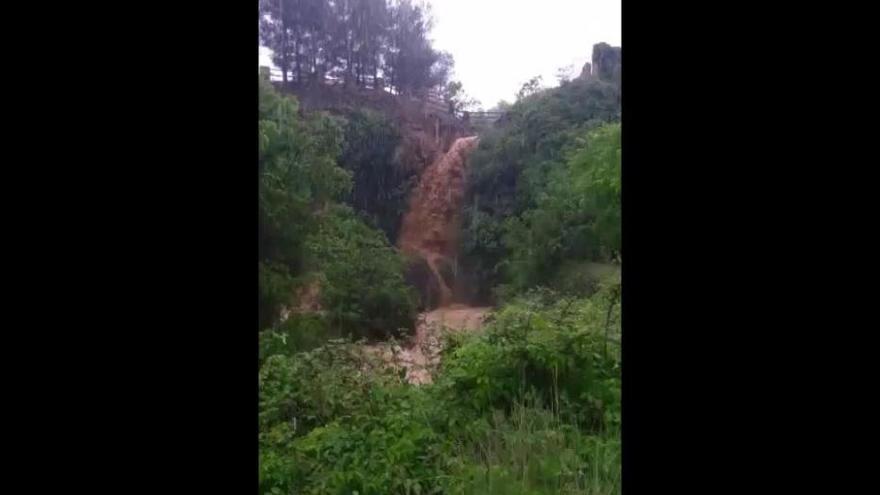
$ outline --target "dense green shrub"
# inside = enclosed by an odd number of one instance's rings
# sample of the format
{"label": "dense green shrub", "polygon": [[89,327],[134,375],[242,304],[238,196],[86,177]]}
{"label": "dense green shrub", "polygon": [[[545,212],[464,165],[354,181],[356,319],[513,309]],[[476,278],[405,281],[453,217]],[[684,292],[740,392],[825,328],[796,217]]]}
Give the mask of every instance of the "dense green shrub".
{"label": "dense green shrub", "polygon": [[567,260],[615,260],[619,257],[621,232],[620,211],[620,124],[609,124],[590,132],[586,138],[578,141],[578,146],[564,165],[557,167],[548,174],[547,183],[542,192],[535,200],[535,206],[507,219],[504,224],[503,244],[509,256],[505,260],[506,277],[518,290],[549,282],[557,273],[557,268]]}
{"label": "dense green shrub", "polygon": [[339,162],[341,166],[353,174],[353,188],[347,200],[356,210],[368,219],[372,225],[381,229],[389,239],[396,239],[402,216],[405,212],[409,192],[418,177],[415,170],[401,166],[396,157],[395,152],[401,139],[400,132],[395,124],[383,114],[366,109],[357,109],[346,113],[345,118],[343,147]]}
{"label": "dense green shrub", "polygon": [[276,355],[267,359],[260,372],[260,493],[358,493],[368,494],[428,492],[428,485],[437,483],[439,458],[443,445],[428,416],[440,411],[424,392],[402,384],[400,375],[384,367],[356,346],[340,341],[331,341],[325,346],[291,356]]}
{"label": "dense green shrub", "polygon": [[322,205],[338,198],[350,188],[351,181],[349,173],[335,165],[335,159],[340,150],[341,131],[331,118],[323,114],[301,116],[296,98],[279,95],[267,82],[261,80],[259,100],[259,218],[260,300],[260,329],[268,328],[277,320],[281,307],[289,303],[289,296],[295,284],[294,279],[305,272],[302,241],[315,227],[316,219],[312,212]]}
{"label": "dense green shrub", "polygon": [[301,351],[307,351],[319,346],[329,339],[341,337],[340,333],[334,332],[325,314],[319,313],[307,313],[303,314],[293,313],[284,321],[277,324],[274,328],[262,331],[260,335],[260,346],[259,357],[261,364],[270,356],[278,354],[291,356]]}
{"label": "dense green shrub", "polygon": [[442,469],[446,440],[432,425],[432,416],[439,411],[437,403],[425,399],[424,395],[414,391],[398,388],[377,393],[374,397],[376,407],[382,407],[377,414],[362,414],[344,421],[339,420],[314,431],[297,444],[297,449],[302,454],[301,462],[308,467],[309,476],[304,493],[351,493],[374,494],[438,493],[442,485]]}
{"label": "dense green shrub", "polygon": [[434,384],[416,388],[404,383],[401,376],[355,346],[335,341],[310,351],[268,357],[260,373],[260,493],[307,494],[515,493],[578,494],[619,493],[620,451],[619,282],[611,278],[589,298],[563,298],[549,291],[534,291],[501,309],[482,333],[452,336]]}
{"label": "dense green shrub", "polygon": [[333,327],[347,335],[362,337],[371,337],[406,334],[412,331],[416,308],[416,296],[412,289],[403,282],[404,261],[400,254],[390,246],[387,240],[381,232],[368,226],[346,206],[336,205],[322,212],[320,222],[315,233],[306,240],[310,263],[321,276],[321,299]]}
{"label": "dense green shrub", "polygon": [[605,278],[591,298],[562,298],[550,291],[534,291],[501,308],[482,335],[463,335],[452,345],[444,356],[440,377],[435,387],[438,396],[456,413],[448,416],[466,418],[456,429],[447,493],[465,494],[602,493],[620,493],[620,334],[619,278]]}
{"label": "dense green shrub", "polygon": [[[261,330],[273,329],[274,337],[287,352],[313,347],[323,339],[336,336],[373,336],[397,334],[400,330],[411,331],[415,315],[415,297],[403,281],[403,262],[382,232],[369,226],[349,208],[340,204],[352,192],[352,177],[380,179],[373,186],[367,181],[354,197],[368,195],[373,188],[386,186],[378,171],[391,168],[387,160],[398,138],[376,115],[356,112],[351,120],[342,121],[351,143],[345,145],[345,156],[353,166],[351,172],[338,166],[336,161],[343,149],[344,139],[340,120],[321,113],[301,115],[295,97],[279,95],[268,83],[260,82],[259,222],[259,317]],[[285,322],[283,329],[277,328],[282,310],[296,304],[294,293],[306,279],[319,279],[321,303],[324,311],[320,317],[297,316]],[[374,141],[372,148],[364,145],[369,141]],[[370,198],[375,203],[383,198]]]}
{"label": "dense green shrub", "polygon": [[497,411],[489,417],[480,419],[462,435],[462,441],[456,445],[447,493],[467,495],[490,494],[555,494],[566,493],[589,494],[607,494],[620,493],[620,475],[621,453],[619,431],[613,429],[598,435],[587,433],[577,425],[560,420],[552,411],[537,405],[532,398],[516,403],[509,413]]}
{"label": "dense green shrub", "polygon": [[330,340],[320,347],[312,350],[289,355],[278,354],[268,357],[260,370],[260,413],[261,431],[268,431],[280,424],[290,424],[294,436],[302,436],[316,427],[324,425],[335,419],[344,419],[361,413],[361,409],[370,407],[371,395],[378,390],[377,384],[398,380],[397,375],[385,370],[356,346],[343,340]]}
{"label": "dense green shrub", "polygon": [[259,314],[260,328],[264,329],[272,325],[277,319],[279,311],[284,305],[289,304],[295,285],[294,279],[290,273],[290,268],[283,263],[274,262],[271,259],[259,262],[258,267]]}
{"label": "dense green shrub", "polygon": [[[619,91],[617,87],[595,79],[583,80],[578,79],[557,88],[527,93],[510,108],[504,123],[494,131],[482,133],[480,144],[469,159],[467,201],[464,209],[461,252],[463,268],[479,276],[483,298],[487,298],[492,287],[504,283],[519,291],[539,283],[546,283],[561,259],[571,256],[590,259],[612,255],[616,248],[606,246],[604,242],[614,242],[613,233],[620,228],[613,218],[593,218],[597,211],[588,211],[575,204],[559,202],[559,208],[546,209],[548,198],[555,194],[553,188],[565,182],[565,173],[578,170],[571,161],[593,161],[596,157],[581,157],[592,138],[591,130],[619,119]],[[522,256],[511,259],[511,244],[527,247]],[[600,134],[601,147],[610,148],[609,139]],[[568,211],[568,216],[559,217],[558,211]]]}
{"label": "dense green shrub", "polygon": [[[486,289],[495,285],[502,303],[479,333],[450,334],[432,385],[413,387],[368,348],[351,342],[351,337],[384,337],[412,330],[416,298],[403,280],[403,260],[389,243],[402,207],[408,178],[397,175],[391,155],[399,137],[387,119],[358,109],[339,119],[320,114],[300,115],[295,99],[283,98],[264,86],[260,103],[260,309],[261,318],[259,390],[260,494],[620,494],[620,125],[607,122],[619,119],[619,94],[615,87],[596,80],[574,80],[552,90],[526,89],[500,128],[484,133],[471,161],[462,237],[462,269],[472,273]],[[320,311],[308,313],[294,311],[280,322],[279,308],[294,306],[293,292],[307,283],[316,282]]]}
{"label": "dense green shrub", "polygon": [[609,285],[601,289],[590,299],[561,298],[554,294],[552,304],[544,304],[541,293],[533,293],[506,306],[498,312],[485,333],[470,338],[466,345],[452,346],[443,359],[441,380],[437,386],[444,388],[449,400],[480,411],[496,408],[508,408],[529,393],[535,393],[542,405],[587,427],[601,429],[607,426],[607,420],[616,413],[619,402],[614,390],[619,390],[619,348],[615,342],[619,327],[619,307],[613,297],[616,285]]}

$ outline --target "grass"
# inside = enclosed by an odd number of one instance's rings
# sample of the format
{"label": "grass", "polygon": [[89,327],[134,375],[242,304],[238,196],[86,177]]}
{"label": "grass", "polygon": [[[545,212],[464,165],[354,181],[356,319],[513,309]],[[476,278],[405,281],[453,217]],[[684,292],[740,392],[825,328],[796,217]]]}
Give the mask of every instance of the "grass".
{"label": "grass", "polygon": [[457,447],[457,459],[459,464],[454,471],[450,493],[463,495],[496,494],[524,495],[529,494],[576,494],[603,495],[620,493],[620,450],[619,431],[605,431],[599,435],[589,434],[579,429],[577,425],[562,421],[550,410],[539,407],[533,403],[519,402],[508,415],[497,410],[489,420],[472,425],[471,430]]}

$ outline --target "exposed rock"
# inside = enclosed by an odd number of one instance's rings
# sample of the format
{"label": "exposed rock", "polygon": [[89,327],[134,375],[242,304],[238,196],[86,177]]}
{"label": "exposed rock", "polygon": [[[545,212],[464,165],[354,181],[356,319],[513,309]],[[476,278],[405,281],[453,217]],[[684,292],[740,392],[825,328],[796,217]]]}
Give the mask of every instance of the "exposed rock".
{"label": "exposed rock", "polygon": [[592,65],[590,62],[586,62],[584,65],[580,74],[578,77],[580,79],[586,79],[592,76]]}
{"label": "exposed rock", "polygon": [[592,57],[592,76],[608,82],[620,83],[622,49],[619,47],[613,47],[605,42],[594,45]]}

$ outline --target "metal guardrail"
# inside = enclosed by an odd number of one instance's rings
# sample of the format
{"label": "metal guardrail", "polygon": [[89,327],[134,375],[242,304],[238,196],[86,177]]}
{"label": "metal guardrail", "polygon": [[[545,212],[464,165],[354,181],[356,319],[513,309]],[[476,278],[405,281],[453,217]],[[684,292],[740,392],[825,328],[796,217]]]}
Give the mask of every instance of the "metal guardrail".
{"label": "metal guardrail", "polygon": [[476,112],[466,112],[466,117],[471,123],[486,124],[492,124],[499,120],[504,114],[504,112],[486,111],[480,111]]}
{"label": "metal guardrail", "polygon": [[[281,70],[273,67],[269,68],[269,80],[275,82],[280,82],[284,80],[283,74]],[[333,85],[342,84],[344,81],[340,78],[336,78],[325,74],[324,79],[324,83],[328,85]],[[289,72],[288,75],[288,81],[294,81],[293,73]],[[265,74],[265,69],[264,65],[261,69],[261,74]]]}

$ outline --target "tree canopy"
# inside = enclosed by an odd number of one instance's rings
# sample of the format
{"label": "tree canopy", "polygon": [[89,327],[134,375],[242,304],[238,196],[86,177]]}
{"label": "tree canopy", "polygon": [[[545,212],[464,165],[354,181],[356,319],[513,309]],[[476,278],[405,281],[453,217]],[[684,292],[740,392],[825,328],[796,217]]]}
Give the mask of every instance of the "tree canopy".
{"label": "tree canopy", "polygon": [[[560,71],[560,87],[546,89],[539,77],[524,83],[515,103],[497,103],[505,118],[480,130],[479,147],[468,156],[465,199],[453,278],[467,272],[475,287],[495,290],[480,331],[441,331],[445,316],[461,310],[457,304],[416,320],[417,296],[404,277],[406,261],[387,239],[397,237],[408,194],[420,175],[406,150],[411,137],[425,137],[404,118],[347,102],[327,112],[302,110],[296,97],[283,95],[261,77],[259,100],[259,485],[261,495],[362,494],[621,494],[621,152],[620,89],[614,78],[578,77]],[[276,0],[261,3],[263,39],[279,47],[274,56],[299,85],[330,75],[355,84],[367,84],[378,74],[391,78],[399,91],[416,91],[448,79],[452,58],[432,50],[426,34],[430,29],[430,12],[408,0]],[[474,104],[456,81],[442,93],[454,113]],[[430,372],[432,382],[413,386],[400,365],[406,359]],[[618,51],[607,46],[604,73],[619,76]],[[419,349],[432,347],[439,336],[440,361],[414,359]],[[398,342],[419,321],[418,338]],[[351,91],[351,101],[376,96],[364,91]],[[462,169],[449,167],[457,181]]]}
{"label": "tree canopy", "polygon": [[284,82],[292,81],[300,83],[323,81],[326,77],[337,78],[347,83],[360,85],[376,83],[377,78],[382,78],[387,86],[399,92],[410,93],[444,84],[449,76],[453,63],[451,55],[434,49],[428,36],[433,23],[428,5],[406,0],[260,0],[260,35],[262,43],[273,50],[273,62],[282,70]]}
{"label": "tree canopy", "polygon": [[482,134],[480,145],[470,157],[467,200],[463,215],[462,256],[464,267],[478,278],[483,298],[491,298],[491,289],[503,285],[518,290],[551,281],[564,261],[612,261],[619,252],[619,125],[594,132],[598,127],[619,120],[619,87],[598,79],[575,79],[555,88],[541,89],[541,78],[534,78],[522,85],[516,103],[508,107],[505,123]]}
{"label": "tree canopy", "polygon": [[280,316],[283,308],[291,307],[296,289],[317,282],[320,288],[320,302],[324,309],[323,316],[318,322],[339,335],[369,336],[378,332],[395,333],[400,329],[411,329],[415,310],[414,295],[403,282],[403,261],[382,232],[370,226],[349,207],[343,204],[352,190],[352,173],[336,164],[345,144],[346,122],[322,113],[299,115],[296,97],[279,95],[267,82],[260,82],[259,160],[259,219],[260,329],[268,329],[283,323],[288,327],[297,327],[302,323],[295,315],[285,322]]}

